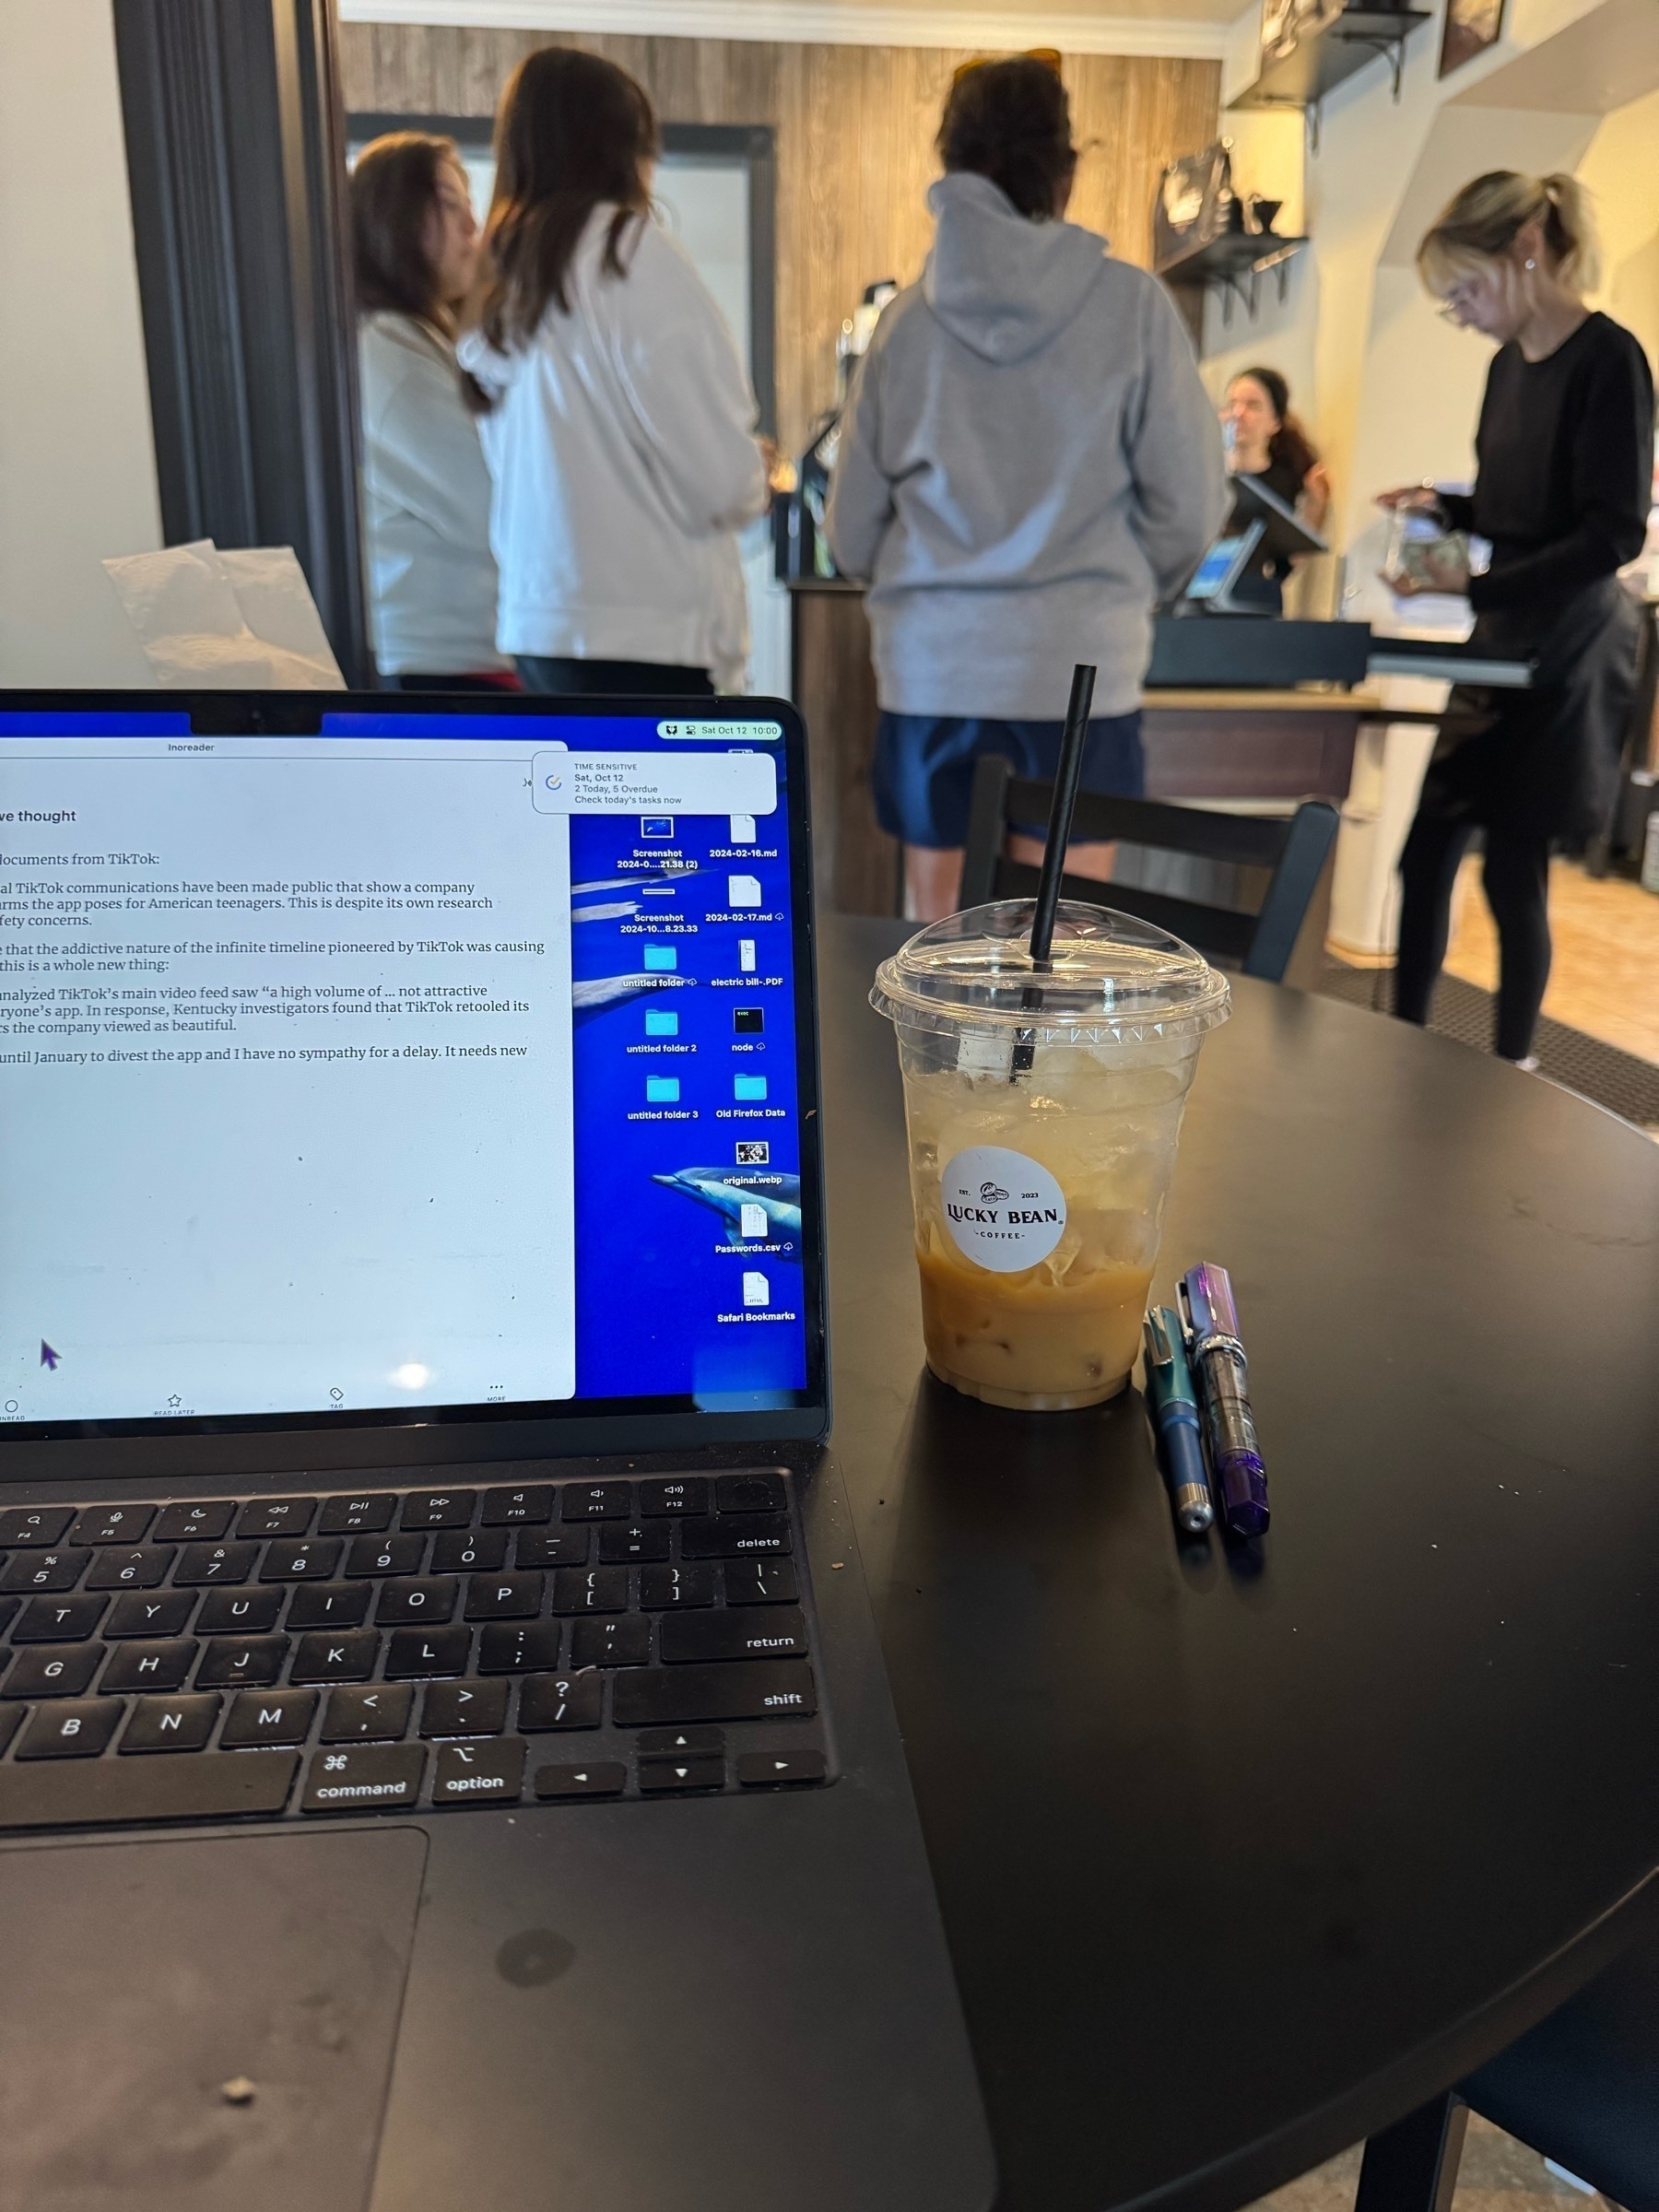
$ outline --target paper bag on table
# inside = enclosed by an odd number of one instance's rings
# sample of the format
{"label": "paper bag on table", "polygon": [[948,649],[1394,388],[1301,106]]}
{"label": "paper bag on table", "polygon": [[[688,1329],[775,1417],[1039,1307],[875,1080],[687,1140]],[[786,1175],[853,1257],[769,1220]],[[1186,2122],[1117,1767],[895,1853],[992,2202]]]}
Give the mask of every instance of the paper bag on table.
{"label": "paper bag on table", "polygon": [[220,551],[208,539],[152,553],[106,559],[103,563],[160,687],[186,688],[344,688],[344,681],[298,560],[290,547]]}

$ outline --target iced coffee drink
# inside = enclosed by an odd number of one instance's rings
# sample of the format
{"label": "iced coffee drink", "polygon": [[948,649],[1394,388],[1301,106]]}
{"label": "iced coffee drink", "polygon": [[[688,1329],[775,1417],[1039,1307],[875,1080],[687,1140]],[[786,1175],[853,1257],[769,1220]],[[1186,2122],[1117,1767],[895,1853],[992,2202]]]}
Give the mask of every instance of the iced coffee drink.
{"label": "iced coffee drink", "polygon": [[1009,901],[955,916],[923,932],[881,968],[871,1001],[895,1021],[903,1072],[924,1342],[929,1365],[944,1382],[996,1405],[1054,1411],[1097,1403],[1122,1390],[1134,1366],[1184,1106],[1203,1035],[1228,1014],[1228,983],[1186,945],[1127,915],[1069,901],[1060,905],[1050,971],[1039,974],[1029,960],[1030,902]]}

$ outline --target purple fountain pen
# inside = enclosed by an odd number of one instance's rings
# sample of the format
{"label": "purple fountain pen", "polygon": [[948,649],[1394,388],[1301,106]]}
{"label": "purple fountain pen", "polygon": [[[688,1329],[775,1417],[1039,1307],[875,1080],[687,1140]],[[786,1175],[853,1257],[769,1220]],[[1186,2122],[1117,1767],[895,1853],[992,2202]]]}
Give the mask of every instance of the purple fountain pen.
{"label": "purple fountain pen", "polygon": [[1268,1528],[1270,1515],[1266,1478],[1246,1388],[1247,1360],[1240,1336],[1231,1287],[1225,1268],[1202,1263],[1181,1278],[1177,1296],[1188,1336],[1191,1359],[1201,1382],[1206,1430],[1216,1491],[1223,1523],[1231,1535],[1245,1537],[1260,1535]]}

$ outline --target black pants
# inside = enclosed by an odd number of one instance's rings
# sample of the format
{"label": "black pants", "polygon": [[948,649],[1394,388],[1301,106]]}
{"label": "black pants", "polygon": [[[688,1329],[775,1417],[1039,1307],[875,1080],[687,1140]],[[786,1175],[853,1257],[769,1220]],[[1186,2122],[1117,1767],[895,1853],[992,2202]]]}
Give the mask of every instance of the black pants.
{"label": "black pants", "polygon": [[713,697],[715,692],[707,669],[698,667],[630,661],[588,660],[519,655],[516,664],[526,688],[533,692],[568,696]]}
{"label": "black pants", "polygon": [[[1552,961],[1547,907],[1549,839],[1528,831],[1488,828],[1484,831],[1483,888],[1500,936],[1500,967],[1495,1049],[1505,1059],[1527,1058]],[[1451,902],[1456,874],[1477,825],[1458,812],[1439,809],[1427,791],[1403,850],[1400,865],[1403,892],[1394,1008],[1400,1018],[1424,1026],[1447,947]]]}

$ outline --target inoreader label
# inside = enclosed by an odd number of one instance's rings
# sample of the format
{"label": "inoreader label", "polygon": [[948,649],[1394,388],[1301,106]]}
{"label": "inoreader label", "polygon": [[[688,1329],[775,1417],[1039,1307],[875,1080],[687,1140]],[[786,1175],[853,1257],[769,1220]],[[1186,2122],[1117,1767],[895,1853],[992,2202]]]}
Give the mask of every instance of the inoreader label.
{"label": "inoreader label", "polygon": [[943,1171],[941,1184],[945,1218],[952,1238],[966,1256],[989,1271],[1011,1273],[1034,1265],[1053,1252],[1064,1234],[1066,1218],[1065,1196],[1054,1177],[1039,1162],[1009,1147],[971,1147],[954,1155]]}

